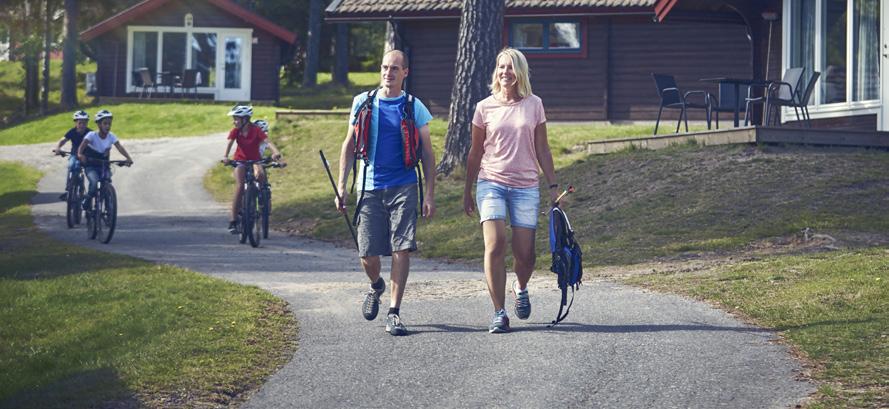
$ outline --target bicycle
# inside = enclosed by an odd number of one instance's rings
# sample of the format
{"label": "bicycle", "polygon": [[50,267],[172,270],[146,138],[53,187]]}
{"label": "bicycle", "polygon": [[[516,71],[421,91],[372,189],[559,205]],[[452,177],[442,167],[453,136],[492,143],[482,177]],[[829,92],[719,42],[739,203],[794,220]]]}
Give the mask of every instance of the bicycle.
{"label": "bicycle", "polygon": [[[81,223],[83,212],[81,205],[85,193],[83,167],[78,165],[78,170],[74,172],[69,169],[67,173],[65,193],[66,191],[66,219],[68,228],[72,228]],[[58,151],[57,155],[65,158],[73,153],[66,151]]]}
{"label": "bicycle", "polygon": [[[264,188],[256,178],[254,172],[254,164],[260,164],[264,165],[273,163],[269,157],[261,160],[231,160],[225,165],[235,168],[240,165],[244,165],[246,169],[246,173],[244,183],[244,190],[241,201],[241,207],[237,214],[236,223],[236,227],[240,237],[240,243],[244,243],[248,241],[252,247],[258,247],[263,237],[262,232],[262,213],[263,211],[260,207],[260,197]],[[270,188],[268,191],[270,200]]]}
{"label": "bicycle", "polygon": [[113,164],[121,167],[131,165],[130,161],[114,160],[89,159],[89,163],[100,163],[110,165],[108,166],[102,166],[100,173],[95,196],[89,199],[90,208],[86,211],[87,221],[87,236],[90,240],[98,238],[104,244],[110,243],[116,228],[117,205],[116,192],[113,186],[111,178],[112,174],[110,166]]}
{"label": "bicycle", "polygon": [[[271,210],[271,199],[272,195],[271,186],[269,180],[269,172],[266,172],[265,183],[262,184],[259,197],[259,205],[261,216],[261,227],[263,239],[268,239],[269,221]],[[262,165],[265,169],[272,168],[282,168],[286,167],[286,163],[274,162],[266,162]]]}

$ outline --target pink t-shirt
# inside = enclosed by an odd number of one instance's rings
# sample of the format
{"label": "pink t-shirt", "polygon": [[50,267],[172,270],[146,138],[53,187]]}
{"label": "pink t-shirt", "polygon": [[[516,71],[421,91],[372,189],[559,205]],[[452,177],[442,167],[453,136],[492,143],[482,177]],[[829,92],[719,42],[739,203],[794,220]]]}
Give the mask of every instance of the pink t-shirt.
{"label": "pink t-shirt", "polygon": [[542,100],[538,96],[532,94],[515,103],[506,104],[498,101],[491,95],[477,104],[472,124],[485,130],[484,152],[481,162],[478,178],[513,187],[524,188],[538,186],[539,169],[536,154],[534,134],[537,126],[546,121]]}

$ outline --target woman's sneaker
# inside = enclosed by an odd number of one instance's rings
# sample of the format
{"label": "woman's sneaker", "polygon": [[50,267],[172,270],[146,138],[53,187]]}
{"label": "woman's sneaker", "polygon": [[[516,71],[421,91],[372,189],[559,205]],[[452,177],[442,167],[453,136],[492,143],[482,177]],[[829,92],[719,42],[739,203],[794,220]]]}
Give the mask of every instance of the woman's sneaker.
{"label": "woman's sneaker", "polygon": [[371,285],[371,289],[366,293],[362,307],[362,313],[364,318],[370,321],[376,319],[379,309],[380,297],[386,289],[385,282],[381,277],[376,283]]}
{"label": "woman's sneaker", "polygon": [[510,331],[509,319],[505,309],[502,309],[496,312],[495,312],[492,323],[489,327],[489,333],[505,333]]}
{"label": "woman's sneaker", "polygon": [[513,289],[515,294],[515,310],[516,316],[520,319],[524,320],[530,317],[531,310],[531,305],[527,288],[524,290],[519,290],[519,285],[517,281],[514,281],[513,285]]}
{"label": "woman's sneaker", "polygon": [[394,336],[399,336],[406,335],[407,331],[405,327],[401,321],[398,314],[388,314],[386,322],[386,331]]}

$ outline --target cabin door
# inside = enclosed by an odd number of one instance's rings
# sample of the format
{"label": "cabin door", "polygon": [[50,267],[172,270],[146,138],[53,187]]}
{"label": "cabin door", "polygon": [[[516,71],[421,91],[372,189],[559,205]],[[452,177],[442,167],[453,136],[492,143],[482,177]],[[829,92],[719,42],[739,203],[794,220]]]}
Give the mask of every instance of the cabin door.
{"label": "cabin door", "polygon": [[880,19],[881,31],[880,57],[881,65],[881,109],[879,130],[884,131],[889,131],[889,5],[882,1],[881,8],[881,21]]}
{"label": "cabin door", "polygon": [[251,76],[252,34],[248,32],[224,32],[219,32],[219,43],[217,60],[219,100],[249,102],[251,95]]}

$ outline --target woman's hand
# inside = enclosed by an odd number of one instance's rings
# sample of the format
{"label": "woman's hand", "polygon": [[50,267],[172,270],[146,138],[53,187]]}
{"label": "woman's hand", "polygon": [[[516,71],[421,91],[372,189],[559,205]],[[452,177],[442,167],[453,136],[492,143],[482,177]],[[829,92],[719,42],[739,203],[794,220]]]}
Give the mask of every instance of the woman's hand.
{"label": "woman's hand", "polygon": [[476,209],[475,201],[471,192],[472,191],[464,191],[463,200],[463,206],[464,212],[467,216],[472,217]]}

